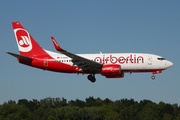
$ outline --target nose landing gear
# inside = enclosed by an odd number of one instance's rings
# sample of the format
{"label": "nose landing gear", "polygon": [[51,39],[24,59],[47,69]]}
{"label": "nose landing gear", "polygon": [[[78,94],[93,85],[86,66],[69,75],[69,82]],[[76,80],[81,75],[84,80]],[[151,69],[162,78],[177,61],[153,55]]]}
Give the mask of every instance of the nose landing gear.
{"label": "nose landing gear", "polygon": [[95,74],[91,74],[87,76],[88,80],[89,80],[93,83],[96,81]]}
{"label": "nose landing gear", "polygon": [[155,78],[154,74],[153,76],[152,74],[151,79],[154,80]]}

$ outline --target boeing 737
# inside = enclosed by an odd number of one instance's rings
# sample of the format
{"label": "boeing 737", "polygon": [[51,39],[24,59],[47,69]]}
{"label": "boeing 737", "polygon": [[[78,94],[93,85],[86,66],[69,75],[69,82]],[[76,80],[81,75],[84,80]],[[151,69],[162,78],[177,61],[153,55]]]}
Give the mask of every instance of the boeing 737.
{"label": "boeing 737", "polygon": [[107,78],[122,78],[124,77],[124,73],[128,72],[131,73],[144,72],[148,72],[152,73],[152,77],[150,77],[154,80],[155,78],[154,74],[162,73],[162,71],[173,66],[173,63],[158,55],[153,54],[135,53],[110,53],[88,54],[74,54],[63,49],[57,42],[54,37],[51,37],[53,44],[55,48],[61,54],[47,50],[46,50],[40,46],[24,27],[22,26],[20,22],[12,22],[12,24],[17,44],[20,54],[16,54],[11,52],[6,52],[9,54],[17,58],[19,62],[19,63],[37,68],[50,71],[66,73],[85,74],[90,74],[86,77],[92,82],[96,82],[95,74],[100,74],[106,77]]}

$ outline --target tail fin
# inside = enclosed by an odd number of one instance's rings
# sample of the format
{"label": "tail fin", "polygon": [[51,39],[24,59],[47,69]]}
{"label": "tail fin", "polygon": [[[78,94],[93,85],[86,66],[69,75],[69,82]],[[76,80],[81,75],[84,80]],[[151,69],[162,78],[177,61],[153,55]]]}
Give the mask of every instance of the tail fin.
{"label": "tail fin", "polygon": [[26,29],[22,26],[20,22],[12,22],[12,25],[13,27],[16,40],[20,54],[20,55],[28,57],[32,58],[31,57],[40,55],[44,56],[47,55],[49,56],[40,46],[33,38]]}

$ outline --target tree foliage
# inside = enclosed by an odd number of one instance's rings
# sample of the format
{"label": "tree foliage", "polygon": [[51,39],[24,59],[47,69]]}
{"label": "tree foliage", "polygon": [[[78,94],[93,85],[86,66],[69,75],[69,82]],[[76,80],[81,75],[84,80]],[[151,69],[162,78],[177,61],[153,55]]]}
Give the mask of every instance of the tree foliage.
{"label": "tree foliage", "polygon": [[180,107],[176,104],[170,104],[162,102],[162,101],[158,103],[155,103],[149,100],[142,100],[139,102],[133,100],[135,99],[124,99],[113,101],[107,98],[103,100],[99,98],[95,98],[91,96],[91,97],[85,99],[85,101],[77,99],[68,101],[64,98],[50,98],[50,97],[43,99],[39,101],[35,99],[31,100],[21,99],[16,102],[11,100],[0,105],[0,120],[56,120],[180,120]]}

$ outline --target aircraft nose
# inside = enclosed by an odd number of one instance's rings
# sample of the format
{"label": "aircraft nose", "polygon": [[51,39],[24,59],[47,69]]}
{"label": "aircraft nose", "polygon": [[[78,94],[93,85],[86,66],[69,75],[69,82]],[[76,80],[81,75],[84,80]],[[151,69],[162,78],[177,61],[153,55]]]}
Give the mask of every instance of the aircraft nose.
{"label": "aircraft nose", "polygon": [[173,66],[173,63],[169,61],[168,60],[166,64],[168,68]]}

